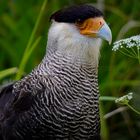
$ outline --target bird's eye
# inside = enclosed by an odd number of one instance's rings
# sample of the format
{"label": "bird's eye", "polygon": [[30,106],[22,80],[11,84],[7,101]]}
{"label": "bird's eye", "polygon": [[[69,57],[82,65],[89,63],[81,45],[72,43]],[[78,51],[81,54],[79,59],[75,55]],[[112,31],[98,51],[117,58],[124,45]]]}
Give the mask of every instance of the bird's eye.
{"label": "bird's eye", "polygon": [[101,20],[99,23],[100,26],[104,24],[103,23]]}
{"label": "bird's eye", "polygon": [[78,25],[79,25],[83,24],[83,20],[79,19],[76,21],[77,26]]}
{"label": "bird's eye", "polygon": [[78,19],[77,22],[80,22],[81,20],[82,19]]}

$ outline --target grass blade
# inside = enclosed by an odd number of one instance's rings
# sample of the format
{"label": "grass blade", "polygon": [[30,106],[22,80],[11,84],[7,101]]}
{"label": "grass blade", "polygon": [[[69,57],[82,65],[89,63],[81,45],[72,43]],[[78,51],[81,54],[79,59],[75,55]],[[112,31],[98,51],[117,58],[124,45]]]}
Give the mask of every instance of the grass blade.
{"label": "grass blade", "polygon": [[[38,45],[32,45],[32,43],[33,43],[35,38],[35,34],[37,30],[42,17],[45,10],[46,4],[47,4],[47,0],[44,0],[44,1],[39,14],[35,25],[33,29],[32,33],[30,37],[26,48],[23,55],[21,62],[19,66],[19,70],[16,76],[16,80],[19,80],[21,77],[23,73],[28,59],[31,54],[32,50],[31,52],[32,49],[31,46],[35,46],[34,47]],[[36,42],[35,44],[37,44]]]}
{"label": "grass blade", "polygon": [[7,69],[6,70],[0,71],[0,80],[6,77],[7,76],[17,73],[18,69],[15,67]]}

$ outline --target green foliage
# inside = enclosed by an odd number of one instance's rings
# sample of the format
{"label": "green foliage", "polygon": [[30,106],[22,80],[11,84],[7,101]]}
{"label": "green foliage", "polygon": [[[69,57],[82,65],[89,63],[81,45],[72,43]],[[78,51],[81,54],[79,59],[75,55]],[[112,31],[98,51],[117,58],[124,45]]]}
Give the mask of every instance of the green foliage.
{"label": "green foliage", "polygon": [[7,69],[6,69],[2,71],[0,71],[0,80],[10,75],[17,73],[17,68],[15,67]]}
{"label": "green foliage", "polygon": [[19,70],[16,77],[16,80],[19,80],[22,76],[23,75],[26,64],[31,54],[35,48],[38,44],[41,38],[40,37],[36,38],[36,41],[35,38],[35,34],[37,30],[41,19],[44,12],[45,12],[45,8],[47,3],[47,0],[44,0],[44,1],[39,14],[35,25],[33,29],[32,33],[29,39],[26,49],[25,49],[23,57],[20,63]]}
{"label": "green foliage", "polygon": [[[139,17],[140,1],[138,0],[110,0],[106,1],[94,0],[49,0],[45,7],[37,25],[38,16],[44,0],[29,0],[26,2],[23,0],[17,1],[19,0],[1,0],[0,3],[0,80],[1,84],[6,81],[17,79],[19,79],[23,73],[26,74],[30,72],[36,65],[38,65],[46,51],[47,34],[50,23],[49,20],[50,15],[55,11],[67,5],[86,3],[92,3],[98,6],[104,10],[105,18],[112,30],[113,36],[113,43],[117,40],[139,34],[140,24],[140,15]],[[125,140],[140,139],[139,131],[140,129],[140,120],[138,116],[133,112],[127,109],[120,112],[108,118],[104,118],[104,115],[113,111],[120,107],[120,106],[111,101],[131,91],[135,94],[131,102],[136,108],[140,108],[139,99],[140,101],[140,67],[138,63],[133,59],[126,57],[118,52],[112,52],[112,47],[107,44],[103,42],[99,67],[99,80],[101,99],[100,97],[101,108],[102,138],[104,140],[114,139],[115,140]],[[13,67],[18,67],[19,71],[16,77],[17,68],[10,68]]]}

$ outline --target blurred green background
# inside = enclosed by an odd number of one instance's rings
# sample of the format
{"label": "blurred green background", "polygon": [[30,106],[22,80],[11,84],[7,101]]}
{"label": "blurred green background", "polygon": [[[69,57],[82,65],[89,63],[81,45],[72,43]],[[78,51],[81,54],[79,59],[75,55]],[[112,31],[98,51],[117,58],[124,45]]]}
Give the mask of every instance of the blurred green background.
{"label": "blurred green background", "polygon": [[[25,49],[27,45],[41,8],[44,0],[0,0],[0,84],[4,84],[11,81],[15,80],[15,76],[17,72],[23,56]],[[113,37],[113,42],[117,40],[135,35],[140,34],[140,0],[48,0],[44,11],[36,30],[33,42],[39,37],[41,36],[41,39],[31,54],[27,62],[24,72],[24,74],[28,74],[33,68],[39,64],[45,53],[46,49],[47,35],[50,24],[49,19],[50,15],[57,10],[66,6],[76,4],[86,3],[90,3],[102,10],[104,13],[105,19],[109,25],[112,31]],[[110,46],[105,42],[103,42],[102,47],[99,68],[99,78],[100,92],[101,96],[106,96],[117,97],[122,96],[130,92],[134,92],[134,97],[132,101],[131,100],[131,105],[140,110],[140,65],[137,60],[129,58],[125,56],[118,52],[112,52],[112,46]],[[111,101],[101,101],[101,110],[103,117],[105,114],[105,118],[102,124],[102,140],[140,140],[140,116],[136,114],[127,108],[118,105]],[[119,108],[118,112],[114,116],[111,112]],[[8,68],[14,68],[10,71],[7,71]]]}

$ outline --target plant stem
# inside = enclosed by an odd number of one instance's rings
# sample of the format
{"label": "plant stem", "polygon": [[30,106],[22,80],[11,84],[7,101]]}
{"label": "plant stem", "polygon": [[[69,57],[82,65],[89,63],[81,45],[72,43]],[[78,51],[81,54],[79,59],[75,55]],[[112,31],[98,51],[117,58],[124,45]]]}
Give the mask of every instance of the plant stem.
{"label": "plant stem", "polygon": [[138,56],[137,57],[140,65],[140,50],[138,46],[137,49]]}
{"label": "plant stem", "polygon": [[106,96],[102,96],[98,99],[101,101],[114,101],[118,98],[116,97]]}
{"label": "plant stem", "polygon": [[47,0],[44,0],[44,1],[39,14],[36,22],[30,37],[27,45],[22,58],[21,62],[19,66],[19,70],[16,76],[16,80],[19,80],[21,77],[23,73],[27,62],[29,57],[28,53],[30,52],[30,48],[35,38],[35,34],[37,30],[42,17],[45,10],[46,4],[47,4]]}
{"label": "plant stem", "polygon": [[100,110],[100,114],[101,126],[101,134],[102,140],[108,140],[109,138],[109,131],[107,123],[105,119],[104,118],[104,114],[105,116],[104,112],[104,108],[102,104],[102,102],[100,102],[99,106]]}
{"label": "plant stem", "polygon": [[127,53],[128,54],[133,57],[134,57],[134,58],[138,56],[136,55],[128,49],[124,47],[123,48]]}
{"label": "plant stem", "polygon": [[26,58],[26,62],[27,61],[33,51],[39,43],[41,39],[41,37],[38,37],[30,48],[30,49]]}
{"label": "plant stem", "polygon": [[136,113],[140,115],[140,112],[136,110],[136,109],[129,104],[127,103],[126,105],[132,110]]}
{"label": "plant stem", "polygon": [[[129,56],[129,57],[136,58],[137,56],[134,55],[133,52],[132,53],[128,50],[126,48],[123,48],[125,51],[120,51],[123,52],[126,56]],[[125,51],[126,51],[126,52]]]}
{"label": "plant stem", "polygon": [[[118,98],[116,97],[106,96],[102,96],[98,99],[101,101],[114,101]],[[126,105],[132,110],[136,113],[140,115],[140,112],[138,111],[128,103],[126,104],[124,105]]]}
{"label": "plant stem", "polygon": [[137,57],[137,53],[135,52],[134,48],[131,47],[131,49],[134,55]]}

